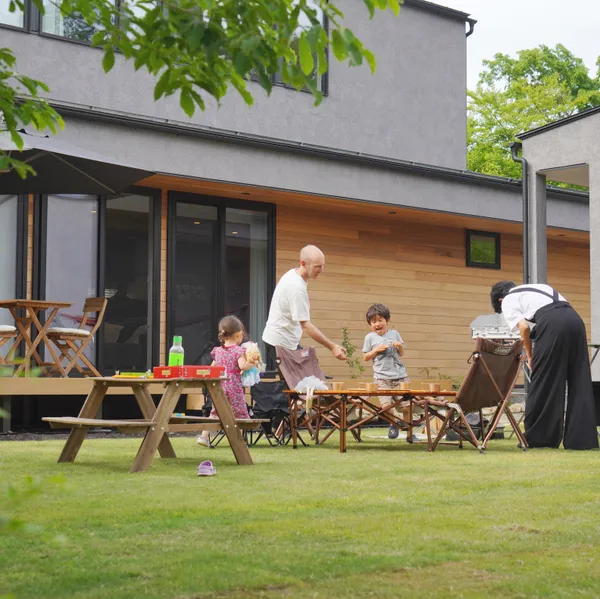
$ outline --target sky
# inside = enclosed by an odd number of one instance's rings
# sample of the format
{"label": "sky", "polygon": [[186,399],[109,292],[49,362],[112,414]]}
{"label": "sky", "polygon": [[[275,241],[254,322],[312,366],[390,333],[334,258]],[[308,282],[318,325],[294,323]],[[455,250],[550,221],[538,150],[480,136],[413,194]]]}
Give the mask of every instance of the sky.
{"label": "sky", "polygon": [[475,88],[481,68],[482,60],[491,58],[498,52],[515,55],[518,50],[536,47],[542,44],[552,46],[561,43],[575,55],[583,59],[593,75],[597,74],[595,63],[600,53],[600,0],[432,0],[438,4],[450,7],[470,14],[477,21],[474,34],[468,38],[468,88]]}

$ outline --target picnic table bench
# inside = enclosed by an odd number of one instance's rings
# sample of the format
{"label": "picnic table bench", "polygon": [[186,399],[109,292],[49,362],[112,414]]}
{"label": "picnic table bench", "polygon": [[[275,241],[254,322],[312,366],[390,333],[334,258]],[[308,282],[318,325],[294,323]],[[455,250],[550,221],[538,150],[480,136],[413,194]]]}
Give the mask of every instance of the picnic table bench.
{"label": "picnic table bench", "polygon": [[[111,428],[127,434],[145,433],[130,472],[140,472],[148,469],[157,450],[163,458],[175,458],[176,454],[168,436],[168,432],[194,432],[223,430],[228,439],[238,465],[252,465],[252,459],[242,434],[242,430],[254,430],[269,420],[257,419],[244,419],[236,420],[221,385],[221,379],[165,379],[165,388],[159,403],[155,405],[149,390],[151,379],[101,377],[88,379],[92,382],[92,388],[77,417],[48,417],[42,418],[54,428],[70,428],[71,432],[57,462],[74,462],[90,428]],[[108,391],[112,387],[131,387],[144,419],[131,419],[111,420],[95,418]],[[179,399],[185,391],[207,389],[219,415],[219,419],[172,414]]]}

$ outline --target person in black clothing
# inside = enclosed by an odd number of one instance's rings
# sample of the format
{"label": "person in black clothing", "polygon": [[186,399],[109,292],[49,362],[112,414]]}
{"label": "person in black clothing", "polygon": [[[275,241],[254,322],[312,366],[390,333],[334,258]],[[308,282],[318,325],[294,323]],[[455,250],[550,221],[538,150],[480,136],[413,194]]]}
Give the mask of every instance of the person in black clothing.
{"label": "person in black clothing", "polygon": [[[598,448],[594,400],[585,326],[581,318],[561,294],[548,285],[532,284],[517,286],[511,281],[500,281],[493,286],[491,292],[491,302],[496,313],[502,313],[511,329],[519,332],[523,340],[531,375],[525,411],[525,436],[530,447],[559,447],[562,440],[565,448],[582,450]],[[565,393],[568,384],[568,399],[565,419]]]}

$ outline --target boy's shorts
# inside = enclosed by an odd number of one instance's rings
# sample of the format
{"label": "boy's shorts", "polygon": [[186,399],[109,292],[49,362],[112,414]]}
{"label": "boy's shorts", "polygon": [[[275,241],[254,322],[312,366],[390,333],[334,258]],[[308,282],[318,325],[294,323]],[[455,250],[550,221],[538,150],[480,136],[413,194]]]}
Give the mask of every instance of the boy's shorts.
{"label": "boy's shorts", "polygon": [[[400,383],[410,382],[410,377],[404,377],[397,379],[375,379],[376,384],[377,382],[379,390],[398,390],[400,387]],[[396,398],[391,397],[387,396],[380,396],[379,399],[381,405],[388,404],[392,403]]]}

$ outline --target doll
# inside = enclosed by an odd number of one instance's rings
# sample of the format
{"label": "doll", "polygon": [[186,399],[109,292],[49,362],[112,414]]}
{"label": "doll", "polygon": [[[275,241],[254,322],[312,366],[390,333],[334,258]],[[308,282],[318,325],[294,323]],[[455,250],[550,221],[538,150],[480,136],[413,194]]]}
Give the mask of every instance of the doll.
{"label": "doll", "polygon": [[253,342],[248,342],[241,345],[246,351],[246,360],[254,363],[254,367],[242,373],[242,382],[243,386],[248,387],[252,386],[260,382],[260,374],[266,370],[259,350],[258,344]]}

